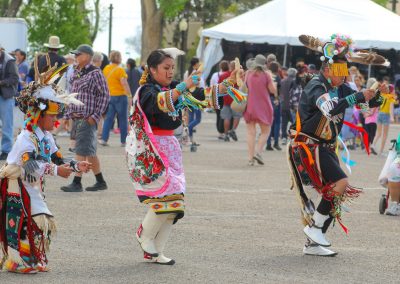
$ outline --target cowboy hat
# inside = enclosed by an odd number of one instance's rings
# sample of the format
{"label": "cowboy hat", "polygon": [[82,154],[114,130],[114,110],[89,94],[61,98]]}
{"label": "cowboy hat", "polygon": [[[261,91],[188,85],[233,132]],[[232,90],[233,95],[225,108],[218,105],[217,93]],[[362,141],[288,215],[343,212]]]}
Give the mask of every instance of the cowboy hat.
{"label": "cowboy hat", "polygon": [[49,42],[44,44],[44,46],[49,48],[56,49],[60,49],[64,47],[65,46],[64,44],[60,44],[60,38],[57,36],[50,36],[49,38]]}

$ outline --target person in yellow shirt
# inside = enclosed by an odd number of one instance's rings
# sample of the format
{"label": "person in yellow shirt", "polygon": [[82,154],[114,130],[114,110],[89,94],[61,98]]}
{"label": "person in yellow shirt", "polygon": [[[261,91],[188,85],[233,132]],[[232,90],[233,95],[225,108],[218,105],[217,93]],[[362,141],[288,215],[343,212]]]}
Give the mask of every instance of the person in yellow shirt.
{"label": "person in yellow shirt", "polygon": [[377,145],[380,138],[382,138],[381,145],[379,152],[379,154],[382,154],[384,149],[387,138],[390,123],[394,121],[393,110],[394,112],[394,104],[396,100],[396,96],[394,90],[394,86],[390,83],[389,88],[390,94],[382,94],[383,101],[379,109],[378,117],[377,122],[377,133],[370,151],[374,154],[377,154],[376,149],[375,151]]}
{"label": "person in yellow shirt", "polygon": [[117,115],[120,131],[120,136],[121,146],[125,146],[127,133],[128,111],[128,97],[131,98],[131,92],[127,80],[128,77],[125,70],[120,66],[122,58],[120,51],[112,51],[110,54],[110,61],[112,63],[108,65],[103,69],[103,73],[107,81],[111,97],[103,127],[102,137],[99,143],[104,146],[108,145],[109,134],[113,124],[115,116]]}

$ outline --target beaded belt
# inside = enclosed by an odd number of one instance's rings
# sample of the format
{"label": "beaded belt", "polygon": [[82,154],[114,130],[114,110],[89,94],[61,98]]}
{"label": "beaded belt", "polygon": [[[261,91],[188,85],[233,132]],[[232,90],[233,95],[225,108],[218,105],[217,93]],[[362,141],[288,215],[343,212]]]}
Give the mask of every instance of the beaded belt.
{"label": "beaded belt", "polygon": [[[331,150],[335,150],[336,146],[336,143],[332,143],[322,142],[316,138],[311,137],[306,134],[300,132],[296,137],[296,131],[292,130],[290,132],[290,138],[291,138],[293,143],[300,142],[307,144],[318,144],[319,146],[327,148]],[[294,138],[296,138],[296,141],[294,141]]]}

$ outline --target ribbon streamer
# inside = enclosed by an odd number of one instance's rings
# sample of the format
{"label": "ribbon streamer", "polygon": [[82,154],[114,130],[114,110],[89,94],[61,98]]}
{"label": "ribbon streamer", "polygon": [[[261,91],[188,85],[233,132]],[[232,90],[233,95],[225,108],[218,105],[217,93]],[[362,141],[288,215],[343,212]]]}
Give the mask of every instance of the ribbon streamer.
{"label": "ribbon streamer", "polygon": [[349,174],[353,173],[352,172],[351,167],[355,166],[356,164],[356,162],[352,161],[350,158],[350,153],[347,147],[344,142],[340,136],[338,136],[338,139],[343,148],[342,155],[341,153],[341,158],[343,162],[348,170]]}
{"label": "ribbon streamer", "polygon": [[355,125],[347,121],[343,121],[343,123],[351,128],[352,128],[362,133],[363,139],[363,140],[367,154],[370,155],[369,140],[368,134],[365,129],[364,129],[361,127]]}

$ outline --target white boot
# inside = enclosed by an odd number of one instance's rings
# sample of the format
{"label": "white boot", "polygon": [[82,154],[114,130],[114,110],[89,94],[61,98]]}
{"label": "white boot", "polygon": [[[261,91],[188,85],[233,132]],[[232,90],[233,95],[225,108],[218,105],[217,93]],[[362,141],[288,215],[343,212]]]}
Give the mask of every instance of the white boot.
{"label": "white boot", "polygon": [[313,241],[314,242],[322,246],[329,247],[331,244],[326,239],[323,233],[322,232],[322,228],[325,222],[329,217],[329,215],[323,215],[321,214],[317,211],[314,212],[313,218],[314,224],[310,227],[308,224],[303,230],[307,237]]}
{"label": "white boot", "polygon": [[158,256],[158,252],[156,248],[154,240],[160,228],[165,221],[168,216],[165,214],[156,215],[152,209],[149,210],[145,217],[136,234],[137,239],[140,245],[144,252],[144,257],[148,259]]}
{"label": "white boot", "polygon": [[166,257],[163,253],[165,246],[166,243],[169,237],[171,230],[172,230],[173,222],[176,216],[176,214],[167,214],[169,215],[167,219],[163,225],[161,227],[155,239],[155,243],[157,250],[159,254],[157,258],[154,259],[154,262],[160,264],[167,265],[171,265],[175,264],[175,260]]}
{"label": "white boot", "polygon": [[337,255],[337,252],[335,252],[319,245],[309,239],[307,239],[306,243],[303,249],[303,254],[307,255],[311,255],[329,257],[333,257]]}

